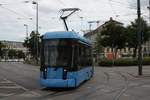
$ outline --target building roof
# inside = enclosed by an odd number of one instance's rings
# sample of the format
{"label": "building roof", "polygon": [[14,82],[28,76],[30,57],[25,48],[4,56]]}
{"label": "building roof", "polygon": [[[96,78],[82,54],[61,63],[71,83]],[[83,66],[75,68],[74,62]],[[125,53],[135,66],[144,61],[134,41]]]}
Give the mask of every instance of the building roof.
{"label": "building roof", "polygon": [[89,40],[75,32],[71,31],[58,31],[56,32],[48,32],[43,35],[43,39],[74,39],[79,40],[83,42],[87,43],[91,45],[91,42]]}
{"label": "building roof", "polygon": [[101,31],[103,27],[110,23],[111,22],[118,23],[116,24],[123,25],[123,23],[117,21],[112,19],[112,16],[109,21],[107,21],[103,24],[95,29],[95,30],[88,32],[85,34],[84,33],[84,37],[87,37],[95,34]]}

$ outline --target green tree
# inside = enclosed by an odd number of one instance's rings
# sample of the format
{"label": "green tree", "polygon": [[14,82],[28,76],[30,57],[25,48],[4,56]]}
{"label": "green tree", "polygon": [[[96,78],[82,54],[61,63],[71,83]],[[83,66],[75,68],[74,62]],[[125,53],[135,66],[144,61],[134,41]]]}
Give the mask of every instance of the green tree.
{"label": "green tree", "polygon": [[[96,43],[97,43],[98,48],[101,48],[101,46],[106,47],[111,47],[113,53],[114,52],[115,54],[115,59],[116,57],[116,56],[118,49],[121,49],[125,47],[126,39],[126,34],[125,29],[121,23],[113,21],[111,21],[105,25],[102,30],[100,34],[97,35]],[[113,51],[114,50],[116,51]]]}
{"label": "green tree", "polygon": [[1,41],[0,43],[0,57],[2,57],[4,53],[3,48],[4,50],[5,46]]}
{"label": "green tree", "polygon": [[[128,25],[126,29],[127,31],[127,38],[128,36],[127,41],[127,46],[130,48],[134,48],[133,58],[134,57],[136,57],[136,54],[138,46],[138,30],[137,32],[138,21],[136,18],[134,22],[131,22],[131,25]],[[142,44],[143,44],[149,40],[150,36],[150,27],[148,27],[148,25],[146,21],[142,18],[141,19],[141,24],[142,28],[141,26],[142,30]]]}
{"label": "green tree", "polygon": [[13,49],[10,49],[8,52],[8,57],[11,59],[17,58],[17,51]]}
{"label": "green tree", "polygon": [[101,42],[101,37],[100,39],[101,35],[100,33],[97,33],[96,40],[94,47],[94,53],[101,53],[102,51],[102,47],[103,49]]}
{"label": "green tree", "polygon": [[32,31],[29,38],[26,38],[23,44],[24,46],[28,48],[29,52],[30,53],[32,57],[36,59],[38,57],[37,52],[37,47],[38,49],[38,54],[39,54],[40,50],[40,35],[36,33],[33,31]]}
{"label": "green tree", "polygon": [[17,53],[17,58],[22,59],[20,58],[25,58],[25,55],[23,51],[22,50],[18,50]]}

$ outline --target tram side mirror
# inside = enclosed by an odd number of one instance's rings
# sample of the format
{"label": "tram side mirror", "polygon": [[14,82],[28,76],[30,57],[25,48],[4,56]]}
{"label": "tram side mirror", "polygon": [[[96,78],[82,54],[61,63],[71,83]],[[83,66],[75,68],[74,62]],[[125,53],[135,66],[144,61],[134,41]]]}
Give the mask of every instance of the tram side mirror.
{"label": "tram side mirror", "polygon": [[41,37],[40,35],[40,42],[42,42],[43,38],[43,34]]}
{"label": "tram side mirror", "polygon": [[41,41],[43,38],[43,34],[42,36],[40,36]]}

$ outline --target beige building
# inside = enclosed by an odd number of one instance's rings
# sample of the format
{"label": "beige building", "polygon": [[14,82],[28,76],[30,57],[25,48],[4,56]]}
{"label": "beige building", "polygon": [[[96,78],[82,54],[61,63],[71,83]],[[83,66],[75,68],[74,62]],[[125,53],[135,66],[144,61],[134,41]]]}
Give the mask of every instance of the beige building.
{"label": "beige building", "polygon": [[92,41],[93,45],[95,44],[96,38],[98,33],[100,33],[103,28],[104,26],[105,28],[105,25],[109,24],[111,22],[117,23],[118,24],[123,25],[123,23],[121,23],[112,19],[111,17],[110,20],[105,22],[105,23],[98,27],[94,30],[88,32],[84,34],[84,38],[85,37]]}
{"label": "beige building", "polygon": [[0,41],[7,47],[5,48],[11,49],[24,51],[22,52],[26,53],[27,52],[27,48],[23,46],[23,42],[12,41],[8,41],[2,40],[4,41]]}
{"label": "beige building", "polygon": [[[88,38],[90,41],[91,39],[91,41],[93,45],[93,47],[94,47],[96,43],[96,39],[98,32],[100,34],[102,29],[103,29],[104,26],[113,21],[114,22],[118,24],[123,25],[123,23],[121,23],[112,19],[111,17],[110,20],[106,22],[100,26],[96,28],[96,29],[91,31],[84,34],[84,37]],[[126,48],[122,49],[121,50],[119,49],[117,53],[117,56],[118,58],[121,57],[131,56],[133,53],[133,48]],[[107,48],[103,48],[103,50],[102,54],[106,57],[108,57],[106,56],[112,52],[110,51],[112,51],[110,47],[105,47]],[[142,51],[143,49],[143,54],[146,54],[150,52],[148,48],[148,46],[149,48],[148,43],[147,43],[141,47],[143,47]]]}

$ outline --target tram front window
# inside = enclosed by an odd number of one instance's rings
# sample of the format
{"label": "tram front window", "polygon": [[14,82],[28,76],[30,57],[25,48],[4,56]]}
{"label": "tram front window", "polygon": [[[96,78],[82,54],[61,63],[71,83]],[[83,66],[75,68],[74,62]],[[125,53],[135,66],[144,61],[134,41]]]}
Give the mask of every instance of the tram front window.
{"label": "tram front window", "polygon": [[70,45],[68,45],[68,42],[70,41],[60,40],[49,40],[51,41],[46,41],[44,46],[44,50],[45,64],[46,66],[57,67],[66,67],[71,65],[71,59],[72,49]]}

